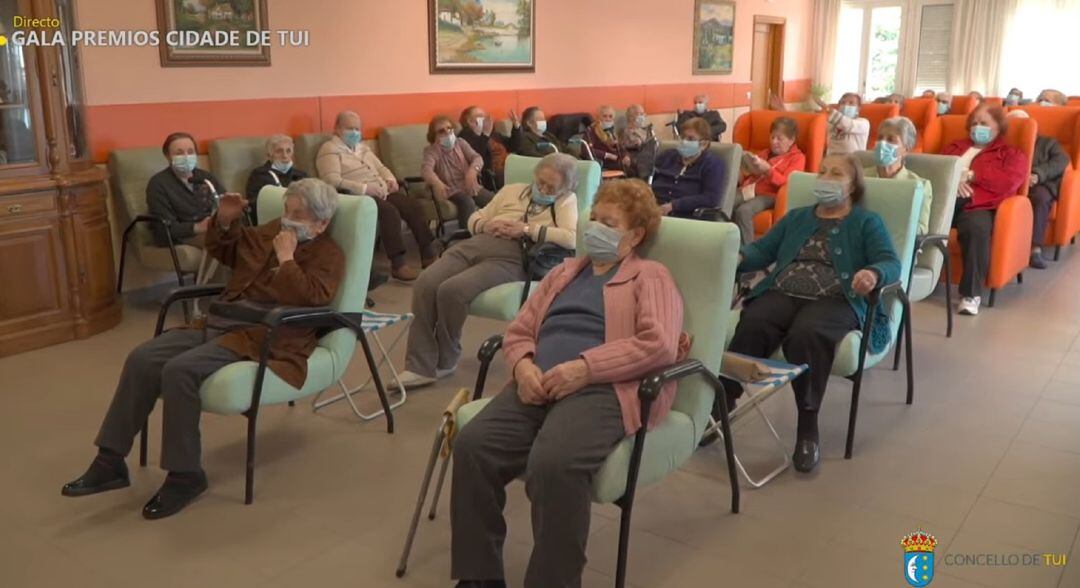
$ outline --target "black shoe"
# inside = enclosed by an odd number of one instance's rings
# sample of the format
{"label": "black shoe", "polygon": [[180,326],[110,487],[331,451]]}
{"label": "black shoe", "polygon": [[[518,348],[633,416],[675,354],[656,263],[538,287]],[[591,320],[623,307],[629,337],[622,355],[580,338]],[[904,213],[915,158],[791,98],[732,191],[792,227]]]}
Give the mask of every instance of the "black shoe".
{"label": "black shoe", "polygon": [[1048,266],[1045,260],[1042,256],[1041,252],[1037,251],[1033,251],[1030,256],[1029,262],[1029,266],[1035,269],[1046,269]]}
{"label": "black shoe", "polygon": [[206,475],[200,472],[197,474],[180,476],[170,473],[160,490],[144,505],[142,513],[144,518],[151,520],[166,518],[179,512],[208,488]]}
{"label": "black shoe", "polygon": [[797,442],[796,448],[793,457],[793,464],[795,469],[800,472],[805,473],[811,472],[820,463],[820,451],[818,439],[805,439]]}
{"label": "black shoe", "polygon": [[108,459],[99,455],[93,460],[88,469],[81,477],[64,485],[61,491],[62,496],[75,497],[86,496],[116,489],[124,488],[130,486],[128,471],[122,457],[118,457],[116,460]]}

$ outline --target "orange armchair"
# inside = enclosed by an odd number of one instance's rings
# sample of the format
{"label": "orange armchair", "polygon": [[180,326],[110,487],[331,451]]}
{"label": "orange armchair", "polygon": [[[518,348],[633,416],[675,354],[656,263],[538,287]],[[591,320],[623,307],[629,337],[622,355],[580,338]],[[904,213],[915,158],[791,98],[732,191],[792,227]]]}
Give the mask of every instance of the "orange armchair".
{"label": "orange armchair", "polygon": [[1061,247],[1069,243],[1080,230],[1080,160],[1080,108],[1072,107],[1043,107],[1036,105],[1026,105],[1018,108],[1026,111],[1031,119],[1037,123],[1038,135],[1056,138],[1070,158],[1071,166],[1067,168],[1063,177],[1058,199],[1051,211],[1047,234],[1041,237],[1044,245],[1055,247],[1054,260],[1060,257]]}
{"label": "orange armchair", "polygon": [[998,97],[984,97],[983,102],[991,106],[995,106],[1003,108],[1005,107],[1004,98]]}
{"label": "orange armchair", "polygon": [[[746,151],[756,152],[770,147],[770,126],[775,119],[784,116],[794,119],[798,126],[798,135],[795,142],[806,157],[806,168],[802,171],[815,171],[819,168],[825,149],[827,137],[827,116],[823,113],[813,113],[782,111],[756,110],[742,114],[736,121],[733,131],[733,142],[740,145]],[[786,212],[787,193],[785,185],[778,195],[773,209],[764,211],[755,216],[755,234],[760,237],[771,228]]]}
{"label": "orange armchair", "polygon": [[[1022,282],[1022,272],[1028,265],[1031,249],[1033,216],[1031,203],[1027,197],[1028,185],[1024,181],[1018,194],[1003,201],[996,212],[991,243],[990,266],[985,285],[990,289],[988,306],[993,307],[996,291],[1016,278]],[[940,153],[945,146],[968,136],[966,125],[967,115],[945,115],[936,119],[932,132],[928,134],[933,141],[927,143],[928,152]],[[1005,139],[1007,143],[1019,149],[1029,157],[1033,156],[1037,127],[1036,121],[1029,119],[1015,119],[1010,121]],[[949,239],[951,273],[954,283],[958,283],[962,272],[962,256],[957,240],[957,233],[952,229]]]}
{"label": "orange armchair", "polygon": [[938,118],[937,109],[937,101],[933,98],[911,98],[906,100],[900,114],[910,119],[916,128],[917,132],[916,146],[912,151],[918,153],[938,153],[925,148],[926,139],[935,132],[933,123]]}
{"label": "orange armchair", "polygon": [[867,143],[867,149],[871,149],[875,146],[880,124],[886,119],[896,117],[900,115],[900,109],[899,105],[893,104],[880,104],[868,103],[862,105],[859,110],[859,116],[865,118],[869,121],[870,125],[869,135]]}
{"label": "orange armchair", "polygon": [[[949,113],[952,114],[967,115],[979,105],[977,99],[972,96],[965,94],[966,95],[954,96],[952,99]],[[1000,102],[1002,99],[996,99]]]}

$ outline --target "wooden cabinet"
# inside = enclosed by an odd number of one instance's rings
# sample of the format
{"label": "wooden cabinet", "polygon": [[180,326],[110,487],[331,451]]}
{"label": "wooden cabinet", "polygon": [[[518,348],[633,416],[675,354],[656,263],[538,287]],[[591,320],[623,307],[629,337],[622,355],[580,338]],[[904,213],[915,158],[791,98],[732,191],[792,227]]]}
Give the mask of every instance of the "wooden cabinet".
{"label": "wooden cabinet", "polygon": [[[0,50],[0,357],[77,338],[84,338],[117,325],[121,317],[121,305],[116,292],[111,236],[105,200],[107,174],[90,161],[83,116],[82,77],[77,51],[69,46],[27,47],[10,43]],[[74,0],[0,0],[0,23],[11,23],[14,16],[59,19],[66,35],[75,27]]]}

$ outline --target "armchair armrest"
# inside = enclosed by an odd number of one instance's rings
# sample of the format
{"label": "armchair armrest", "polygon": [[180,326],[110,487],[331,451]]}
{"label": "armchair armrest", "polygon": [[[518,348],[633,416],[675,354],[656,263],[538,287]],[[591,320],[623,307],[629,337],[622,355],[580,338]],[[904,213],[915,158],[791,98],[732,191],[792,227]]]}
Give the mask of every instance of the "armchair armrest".
{"label": "armchair armrest", "polygon": [[[155,329],[155,337],[163,331],[165,318],[172,304],[178,301],[215,296],[223,292],[225,288],[225,284],[205,284],[201,285],[182,286],[172,290],[160,307]],[[186,312],[184,316],[188,316]]]}
{"label": "armchair armrest", "polygon": [[948,235],[942,234],[926,234],[924,235],[917,235],[915,247],[916,251],[922,250],[927,244],[942,250],[943,254],[947,253],[946,248],[948,244]]}
{"label": "armchair armrest", "polygon": [[721,207],[701,207],[694,210],[692,218],[714,222],[731,222],[731,220]]}
{"label": "armchair armrest", "polygon": [[471,232],[466,229],[459,229],[444,239],[444,244],[448,246],[449,245],[454,242],[471,238],[473,236]]}
{"label": "armchair armrest", "polygon": [[656,400],[665,384],[682,379],[695,374],[703,374],[707,379],[715,380],[711,373],[706,370],[703,364],[698,359],[688,359],[671,365],[645,377],[640,383],[638,392],[639,398],[644,403],[650,403]]}
{"label": "armchair armrest", "polygon": [[410,176],[402,178],[404,183],[423,183],[426,181],[422,177],[416,176]]}
{"label": "armchair armrest", "polygon": [[870,302],[870,311],[873,311],[879,304],[882,297],[890,293],[903,292],[903,288],[902,284],[899,280],[888,284],[878,286],[867,295]]}

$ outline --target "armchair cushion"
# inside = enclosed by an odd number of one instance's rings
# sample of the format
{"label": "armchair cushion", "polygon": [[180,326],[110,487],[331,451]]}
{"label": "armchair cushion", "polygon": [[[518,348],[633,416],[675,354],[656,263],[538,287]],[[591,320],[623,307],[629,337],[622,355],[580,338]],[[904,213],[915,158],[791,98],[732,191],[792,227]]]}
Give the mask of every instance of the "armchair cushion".
{"label": "armchair cushion", "polygon": [[227,191],[244,193],[248,178],[252,170],[265,162],[268,158],[266,152],[266,141],[268,137],[240,137],[210,141],[209,150],[210,169],[223,184]]}

